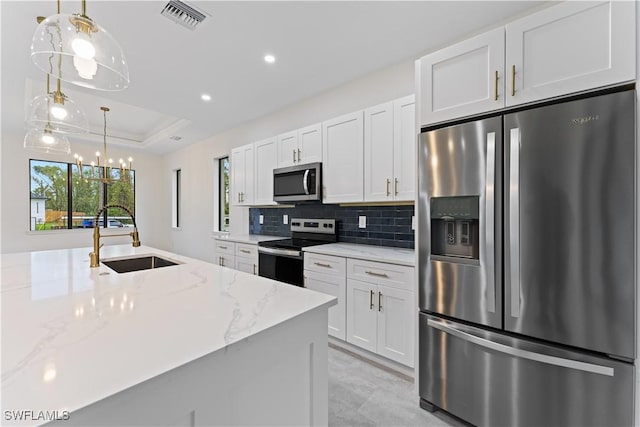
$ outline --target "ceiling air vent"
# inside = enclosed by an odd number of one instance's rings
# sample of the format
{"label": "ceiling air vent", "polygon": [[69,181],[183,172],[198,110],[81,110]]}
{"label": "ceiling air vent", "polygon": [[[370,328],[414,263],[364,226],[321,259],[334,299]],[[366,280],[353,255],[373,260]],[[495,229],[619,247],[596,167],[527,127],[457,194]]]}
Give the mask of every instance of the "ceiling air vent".
{"label": "ceiling air vent", "polygon": [[170,0],[163,9],[161,13],[164,16],[177,23],[193,31],[208,15],[194,7],[177,0]]}

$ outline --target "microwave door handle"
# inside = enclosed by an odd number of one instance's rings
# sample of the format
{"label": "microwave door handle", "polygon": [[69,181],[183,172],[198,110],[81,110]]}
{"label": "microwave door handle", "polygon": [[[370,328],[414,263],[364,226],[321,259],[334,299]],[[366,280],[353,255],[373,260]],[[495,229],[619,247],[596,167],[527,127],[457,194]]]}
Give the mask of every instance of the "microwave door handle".
{"label": "microwave door handle", "polygon": [[309,169],[306,169],[303,178],[303,185],[304,191],[306,195],[309,195],[308,182]]}

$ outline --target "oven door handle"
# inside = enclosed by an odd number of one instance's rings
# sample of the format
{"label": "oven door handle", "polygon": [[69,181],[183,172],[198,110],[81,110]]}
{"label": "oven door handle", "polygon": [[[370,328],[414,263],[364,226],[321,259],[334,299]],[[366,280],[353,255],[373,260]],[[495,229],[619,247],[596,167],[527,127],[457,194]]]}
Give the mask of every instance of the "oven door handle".
{"label": "oven door handle", "polygon": [[258,247],[258,252],[260,253],[279,256],[284,256],[294,258],[302,258],[302,254],[301,251],[292,250],[286,249],[273,248],[263,247]]}

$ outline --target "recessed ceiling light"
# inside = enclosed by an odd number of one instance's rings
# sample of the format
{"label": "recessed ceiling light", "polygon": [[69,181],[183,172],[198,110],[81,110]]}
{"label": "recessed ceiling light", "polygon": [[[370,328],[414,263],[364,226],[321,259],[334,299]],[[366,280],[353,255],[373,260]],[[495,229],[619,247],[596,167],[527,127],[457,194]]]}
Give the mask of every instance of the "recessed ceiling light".
{"label": "recessed ceiling light", "polygon": [[274,63],[275,61],[275,57],[272,55],[270,54],[268,54],[264,56],[264,61],[268,63]]}
{"label": "recessed ceiling light", "polygon": [[211,95],[204,93],[206,94],[202,94],[201,97],[202,100],[208,102],[209,100],[210,102],[212,98]]}

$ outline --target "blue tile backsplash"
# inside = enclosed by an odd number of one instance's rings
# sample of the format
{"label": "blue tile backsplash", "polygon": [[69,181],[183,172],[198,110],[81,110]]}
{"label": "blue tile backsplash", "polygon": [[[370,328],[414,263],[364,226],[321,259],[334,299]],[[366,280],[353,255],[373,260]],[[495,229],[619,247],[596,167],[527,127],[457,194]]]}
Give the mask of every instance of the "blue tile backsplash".
{"label": "blue tile backsplash", "polygon": [[[318,218],[335,219],[338,224],[338,241],[352,243],[410,248],[414,248],[414,232],[411,228],[411,223],[414,212],[414,206],[344,206],[324,204],[304,204],[289,208],[249,208],[250,233],[263,235],[290,236],[290,224],[283,224],[283,215],[288,215],[290,220],[294,218]],[[367,225],[365,229],[359,229],[358,224],[358,218],[361,214],[367,217]],[[263,224],[259,224],[259,215],[264,215]]]}

